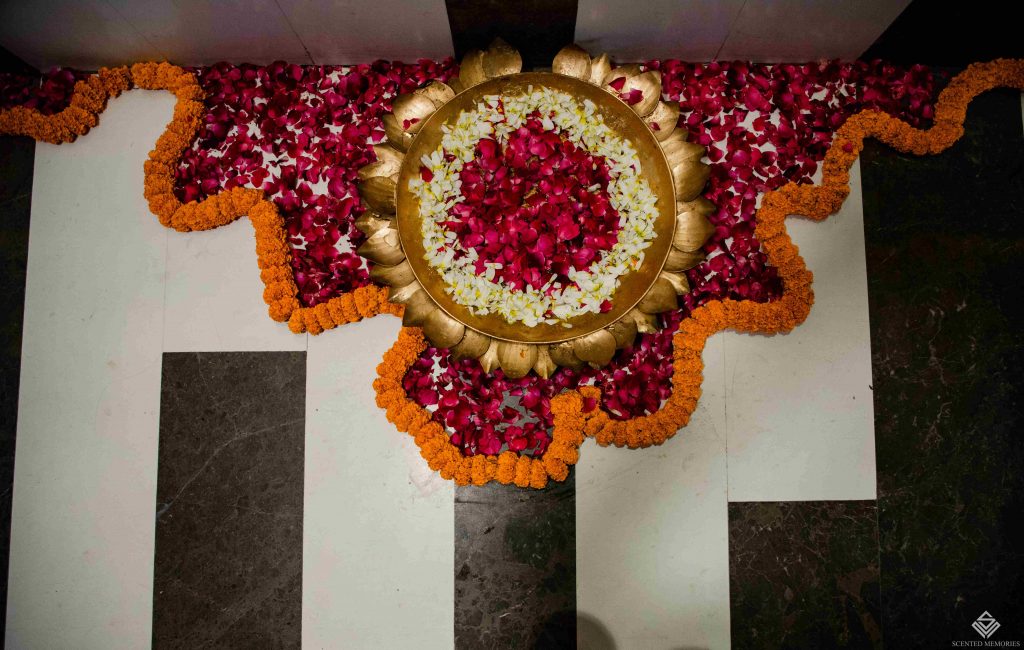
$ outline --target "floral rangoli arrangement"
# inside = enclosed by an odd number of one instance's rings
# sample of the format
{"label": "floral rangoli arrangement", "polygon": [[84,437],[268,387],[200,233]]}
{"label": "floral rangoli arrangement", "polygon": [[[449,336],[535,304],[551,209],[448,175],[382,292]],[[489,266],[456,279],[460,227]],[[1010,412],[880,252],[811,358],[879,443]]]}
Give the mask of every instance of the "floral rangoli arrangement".
{"label": "floral rangoli arrangement", "polygon": [[[461,62],[378,63],[350,67],[271,65],[265,67],[221,65],[191,70],[153,62],[85,74],[59,70],[40,79],[0,77],[0,131],[57,143],[72,141],[94,126],[108,99],[132,87],[170,91],[178,98],[173,118],[145,164],[145,196],[161,223],[181,231],[207,230],[248,215],[255,231],[257,259],[270,315],[297,332],[314,334],[381,313],[402,316],[407,325],[378,367],[377,400],[397,429],[411,433],[430,467],[460,484],[499,482],[537,488],[566,477],[584,439],[633,448],[661,444],[685,426],[699,399],[704,341],[721,329],[766,333],[787,332],[805,319],[813,301],[811,277],[784,227],[791,213],[821,220],[838,210],[848,192],[848,172],[868,136],[913,154],[939,153],[959,138],[970,98],[997,86],[1024,88],[1024,61],[1004,60],[970,66],[935,97],[936,81],[924,67],[899,68],[880,63],[776,65],[658,61],[616,67],[577,48],[562,50],[548,75],[571,78],[626,108],[643,123],[646,136],[614,127],[599,107],[612,105],[544,84],[518,92],[492,92],[472,106],[447,111],[446,104],[521,74],[518,53],[498,42],[488,52],[473,52]],[[663,211],[664,188],[653,174],[647,139],[661,147],[667,164],[687,162],[690,173],[670,176],[671,192],[689,196]],[[416,262],[443,280],[428,298],[402,248],[413,235],[423,253]],[[548,341],[518,341],[478,331],[476,319],[498,319],[516,332],[547,332]],[[647,265],[646,312],[618,298]],[[575,338],[581,319],[595,319],[591,333]],[[431,116],[447,112],[444,129],[430,127]],[[417,229],[402,228],[404,216],[413,214]],[[655,224],[673,218],[667,237]],[[427,145],[423,156],[405,155]]]}

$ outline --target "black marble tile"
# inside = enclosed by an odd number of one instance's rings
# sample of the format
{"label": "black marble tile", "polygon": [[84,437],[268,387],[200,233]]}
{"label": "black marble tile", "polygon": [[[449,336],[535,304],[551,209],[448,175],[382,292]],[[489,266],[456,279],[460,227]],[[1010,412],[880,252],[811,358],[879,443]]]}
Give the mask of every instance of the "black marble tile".
{"label": "black marble tile", "polygon": [[875,501],[803,501],[799,502],[734,502],[729,504],[730,599],[732,647],[737,649],[784,648],[881,648],[877,513]]}
{"label": "black marble tile", "polygon": [[242,353],[166,353],[163,358],[156,521],[153,638],[154,648],[299,648],[301,639],[303,479],[304,465],[305,352],[246,352]]}
{"label": "black marble tile", "polygon": [[900,154],[871,141],[861,155],[872,344],[881,557],[882,628],[888,647],[948,647],[955,640],[980,640],[969,624],[987,610],[1003,625],[993,639],[1024,639],[1024,397],[1021,275],[1024,268],[1024,143],[1019,92],[999,90],[978,97],[969,107],[964,138],[939,156],[919,157]]}
{"label": "black marble tile", "polygon": [[575,29],[578,5],[577,0],[446,0],[446,6],[456,57],[461,58],[467,52],[474,49],[486,49],[494,38],[500,37],[519,50],[523,58],[524,70],[536,68],[550,68],[553,57],[561,48],[574,42]]}
{"label": "black marble tile", "polygon": [[27,138],[0,137],[0,630],[5,628],[11,513],[20,373],[21,350],[30,213],[30,205],[35,143]]}
{"label": "black marble tile", "polygon": [[0,45],[0,73],[9,73],[19,75],[39,75],[39,71],[26,63],[5,48]]}
{"label": "black marble tile", "polygon": [[4,205],[16,199],[25,199],[31,196],[33,176],[35,142],[28,137],[0,136],[0,205]]}
{"label": "black marble tile", "polygon": [[570,648],[576,645],[576,592],[575,497],[574,474],[563,483],[552,483],[544,491],[492,484],[482,487],[461,487],[456,490],[455,509],[455,645],[459,650],[522,648]]}
{"label": "black marble tile", "polygon": [[861,57],[865,60],[880,59],[893,63],[962,66],[979,61],[986,61],[1001,57],[1018,58],[1024,56],[1024,39],[1020,38],[1018,21],[1001,19],[1007,6],[1002,0],[974,0],[970,3],[959,0],[913,0]]}

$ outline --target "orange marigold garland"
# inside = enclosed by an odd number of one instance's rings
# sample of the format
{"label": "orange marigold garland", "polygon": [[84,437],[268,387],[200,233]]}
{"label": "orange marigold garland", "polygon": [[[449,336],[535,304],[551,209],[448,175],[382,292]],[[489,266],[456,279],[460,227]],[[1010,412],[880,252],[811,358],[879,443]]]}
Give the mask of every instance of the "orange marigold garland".
{"label": "orange marigold garland", "polygon": [[[849,192],[849,169],[871,136],[901,151],[920,155],[944,151],[961,137],[968,104],[979,93],[998,87],[1024,88],[1024,60],[1000,60],[970,66],[955,78],[939,96],[933,128],[922,131],[879,111],[863,111],[851,117],[836,133],[823,163],[823,182],[818,186],[790,184],[765,194],[756,216],[756,234],[785,287],[781,298],[768,304],[728,300],[708,302],[682,321],[673,339],[673,393],[656,413],[618,421],[598,406],[602,394],[594,386],[566,392],[552,398],[553,438],[542,457],[521,456],[511,451],[489,456],[464,456],[437,422],[405,393],[401,379],[427,345],[419,328],[403,328],[394,347],[385,354],[374,383],[378,403],[398,429],[411,433],[431,468],[461,484],[481,485],[491,481],[542,489],[549,479],[564,481],[585,436],[595,438],[598,444],[641,448],[662,443],[687,424],[701,394],[702,353],[708,336],[724,329],[766,334],[785,333],[805,320],[813,303],[812,276],[785,230],[785,218],[794,213],[819,221],[838,211]],[[202,92],[193,74],[166,63],[145,63],[105,70],[77,83],[69,107],[48,117],[33,109],[17,107],[0,112],[0,133],[21,135],[56,144],[72,141],[93,127],[109,99],[134,86],[172,92],[177,99],[173,117],[145,164],[145,197],[162,224],[183,231],[212,229],[248,214],[256,235],[256,251],[271,318],[288,322],[291,331],[315,333],[382,313],[401,314],[401,308],[388,302],[386,290],[371,284],[312,308],[300,307],[290,265],[291,255],[280,214],[260,190],[236,188],[195,203],[181,204],[173,194],[174,171],[181,155],[195,137],[203,115]]]}
{"label": "orange marigold garland", "polygon": [[122,92],[131,88],[131,77],[127,67],[102,68],[96,75],[77,82],[69,104],[64,110],[49,116],[41,114],[38,110],[18,106],[0,112],[0,134],[21,135],[52,144],[74,141],[79,136],[85,134],[98,123],[98,116],[104,109],[109,98],[119,96]]}
{"label": "orange marigold garland", "polygon": [[581,414],[582,398],[578,392],[568,392],[553,398],[551,406],[556,425],[552,441],[543,457],[522,456],[510,451],[495,455],[466,456],[453,444],[442,426],[431,419],[430,413],[407,396],[402,384],[403,377],[427,345],[420,327],[404,327],[395,344],[384,356],[377,369],[379,377],[374,382],[378,406],[385,410],[387,418],[400,430],[413,436],[429,466],[447,479],[454,479],[459,485],[481,485],[493,481],[525,487],[544,488],[549,478],[560,481],[568,477],[569,467],[579,459],[578,449],[583,440]]}
{"label": "orange marigold garland", "polygon": [[291,255],[282,219],[275,205],[266,199],[261,190],[234,188],[201,201],[183,204],[173,195],[174,171],[182,154],[195,137],[200,127],[205,108],[201,100],[203,95],[194,75],[171,64],[136,64],[130,69],[135,86],[153,90],[167,90],[176,95],[177,101],[172,119],[145,163],[145,194],[151,210],[164,225],[182,232],[213,229],[248,214],[255,233],[257,261],[265,287],[264,298],[269,307],[269,315],[276,321],[287,321],[299,307],[296,287],[291,270]]}
{"label": "orange marigold garland", "polygon": [[[851,117],[837,132],[823,163],[823,181],[819,186],[788,184],[764,195],[756,217],[756,232],[771,265],[776,267],[785,288],[782,297],[770,303],[728,300],[708,302],[682,321],[673,339],[673,392],[657,412],[625,420],[616,420],[598,406],[588,409],[585,401],[600,405],[601,391],[593,386],[563,393],[551,400],[554,415],[553,442],[542,458],[508,456],[511,452],[484,457],[487,469],[471,476],[473,482],[491,480],[543,488],[548,478],[562,481],[578,458],[578,448],[584,436],[594,438],[599,445],[639,448],[662,444],[688,423],[700,397],[703,367],[702,353],[708,337],[727,328],[749,333],[772,334],[790,331],[805,320],[813,303],[812,276],[785,229],[785,217],[798,214],[819,221],[838,211],[849,193],[849,170],[869,136],[902,151],[917,154],[940,153],[961,137],[967,106],[974,96],[997,87],[1024,88],[1024,60],[998,60],[971,66],[955,78],[939,96],[933,128],[919,131],[902,121],[877,111],[864,111]],[[417,431],[430,430],[429,439],[396,421],[395,416],[411,406],[420,410],[419,419],[430,415],[409,398],[402,386],[402,378],[425,344],[417,329],[404,329],[405,345],[402,337],[378,368],[381,378],[375,382],[379,404],[387,410],[388,419],[416,435],[424,458],[444,476],[464,484],[468,473],[454,469],[472,467],[479,456],[463,456],[436,422],[418,425]],[[401,348],[401,356],[388,356]]]}
{"label": "orange marigold garland", "polygon": [[877,111],[864,111],[853,116],[837,131],[823,164],[823,180],[819,186],[789,184],[764,196],[756,217],[756,232],[771,265],[776,267],[784,286],[783,297],[770,303],[739,302],[731,300],[710,302],[695,310],[688,319],[683,320],[673,338],[674,352],[673,393],[660,410],[652,414],[621,421],[612,419],[602,409],[595,409],[584,425],[585,434],[601,444],[635,448],[661,444],[687,423],[700,394],[703,349],[708,336],[727,328],[750,333],[772,334],[789,331],[805,320],[813,303],[812,275],[786,231],[784,220],[788,215],[800,215],[816,220],[822,220],[838,211],[849,193],[849,170],[862,149],[865,138],[873,137],[901,151],[917,154],[938,153],[949,147],[962,135],[967,106],[972,98],[997,86],[1024,89],[1024,60],[999,60],[988,63],[972,65],[954,79],[939,96],[933,128],[926,130],[915,129],[898,119]]}
{"label": "orange marigold garland", "polygon": [[71,142],[94,127],[108,100],[133,87],[171,92],[177,99],[172,118],[144,164],[144,193],[151,211],[162,224],[182,232],[213,229],[248,215],[254,228],[258,266],[265,286],[264,297],[271,319],[289,323],[291,331],[317,334],[338,325],[383,313],[400,313],[398,307],[388,302],[386,290],[373,286],[364,287],[313,308],[302,307],[298,300],[298,291],[291,268],[291,249],[287,242],[283,218],[261,190],[234,188],[197,202],[182,204],[173,193],[174,173],[182,154],[195,138],[204,116],[203,92],[194,74],[168,63],[139,63],[130,67],[104,68],[95,75],[77,82],[69,106],[59,113],[47,116],[34,109],[18,107],[0,112],[0,134],[24,135],[53,144]]}

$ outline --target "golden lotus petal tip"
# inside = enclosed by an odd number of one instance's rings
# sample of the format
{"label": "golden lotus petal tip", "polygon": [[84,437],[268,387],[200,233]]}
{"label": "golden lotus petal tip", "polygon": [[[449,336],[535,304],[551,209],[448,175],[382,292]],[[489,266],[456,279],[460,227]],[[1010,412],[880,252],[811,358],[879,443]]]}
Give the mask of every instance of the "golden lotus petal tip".
{"label": "golden lotus petal tip", "polygon": [[462,359],[477,358],[487,352],[493,339],[472,329],[467,328],[461,341],[450,349],[453,358],[457,360]]}
{"label": "golden lotus petal tip", "polygon": [[452,318],[441,309],[436,309],[425,318],[422,327],[424,333],[437,347],[450,348],[461,341],[467,328],[461,323]]}
{"label": "golden lotus petal tip", "polygon": [[407,152],[413,141],[414,135],[405,131],[397,118],[393,113],[388,113],[383,116],[382,121],[386,136],[389,143],[394,147],[403,152]]}
{"label": "golden lotus petal tip", "polygon": [[464,90],[468,89],[480,83],[486,81],[487,77],[483,67],[483,62],[484,52],[478,50],[474,50],[465,55],[460,64],[460,72],[458,78]]}
{"label": "golden lotus petal tip", "polygon": [[455,91],[448,85],[439,81],[433,81],[423,87],[413,92],[428,98],[434,104],[435,108],[439,108],[455,97]]}
{"label": "golden lotus petal tip", "polygon": [[417,133],[422,127],[427,118],[435,112],[436,107],[431,99],[421,94],[412,93],[400,95],[393,100],[393,113],[401,125],[403,130],[409,133]]}
{"label": "golden lotus petal tip", "polygon": [[537,350],[538,346],[530,344],[505,341],[498,341],[497,346],[497,355],[500,366],[507,377],[514,379],[520,378],[528,374],[533,367],[537,359]]}
{"label": "golden lotus petal tip", "polygon": [[564,47],[557,53],[552,63],[552,71],[556,73],[575,77],[585,81],[589,81],[591,73],[591,57],[585,50],[574,44]]}
{"label": "golden lotus petal tip", "polygon": [[483,71],[487,78],[492,78],[519,73],[522,69],[522,59],[520,53],[499,37],[492,42],[482,59]]}

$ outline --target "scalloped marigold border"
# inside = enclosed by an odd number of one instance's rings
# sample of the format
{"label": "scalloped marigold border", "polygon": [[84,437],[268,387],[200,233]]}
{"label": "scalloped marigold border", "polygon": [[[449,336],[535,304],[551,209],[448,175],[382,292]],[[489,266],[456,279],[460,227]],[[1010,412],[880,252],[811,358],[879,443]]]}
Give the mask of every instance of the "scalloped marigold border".
{"label": "scalloped marigold border", "polygon": [[636,449],[662,444],[688,423],[700,397],[703,367],[702,354],[708,337],[727,328],[747,333],[774,334],[790,331],[805,320],[813,303],[812,275],[786,231],[785,220],[788,215],[801,215],[819,222],[839,210],[849,193],[849,170],[861,152],[865,138],[873,137],[900,151],[920,155],[944,151],[961,137],[968,104],[978,94],[999,87],[1024,88],[1024,60],[1000,60],[968,66],[939,94],[933,127],[922,131],[884,113],[869,110],[853,115],[838,129],[823,163],[823,182],[818,186],[790,184],[765,194],[756,215],[756,233],[771,265],[776,266],[784,287],[782,297],[770,303],[727,300],[709,302],[693,311],[690,317],[682,321],[673,337],[673,393],[656,413],[618,421],[599,406],[601,393],[595,386],[564,392],[551,400],[554,422],[551,445],[544,455],[535,459],[512,454],[464,456],[428,411],[408,397],[401,380],[426,344],[417,328],[405,328],[378,368],[377,401],[397,428],[413,435],[430,467],[461,485],[495,482],[540,488],[550,479],[562,482],[579,456],[578,448],[585,436],[594,438],[598,444]]}
{"label": "scalloped marigold border", "polygon": [[317,334],[342,324],[385,313],[400,314],[401,308],[388,302],[386,289],[373,285],[362,287],[314,307],[301,307],[291,265],[291,250],[287,242],[284,221],[276,207],[261,190],[236,188],[183,205],[174,194],[174,173],[183,153],[197,136],[206,110],[202,100],[204,95],[195,75],[169,63],[148,62],[113,68],[103,68],[96,75],[77,82],[67,108],[53,115],[43,115],[38,110],[16,107],[0,112],[0,134],[22,135],[53,144],[72,142],[98,124],[98,116],[105,108],[108,100],[132,88],[169,91],[177,97],[173,117],[159,138],[144,165],[144,193],[151,211],[163,225],[183,232],[214,229],[247,215],[254,229],[258,265],[265,288],[263,296],[271,319],[288,323],[292,332]]}
{"label": "scalloped marigold border", "polygon": [[[805,320],[813,303],[812,276],[785,229],[785,218],[795,213],[819,221],[838,211],[849,192],[849,169],[858,156],[867,137],[874,137],[898,150],[919,155],[942,152],[961,137],[968,103],[978,94],[997,87],[1024,89],[1024,61],[1002,59],[969,66],[939,94],[933,128],[923,131],[878,111],[864,111],[849,118],[838,130],[823,163],[823,182],[818,186],[788,184],[765,195],[756,216],[756,232],[771,264],[777,267],[785,289],[780,299],[770,303],[712,301],[697,309],[681,323],[673,339],[673,393],[657,412],[626,420],[616,420],[600,407],[600,390],[592,386],[562,393],[551,400],[554,419],[552,442],[543,456],[535,458],[507,452],[498,455],[465,457],[429,412],[408,397],[401,379],[426,345],[420,328],[403,328],[395,345],[385,354],[374,383],[378,403],[399,430],[411,433],[431,468],[462,485],[482,485],[490,481],[542,489],[549,480],[564,481],[585,437],[594,437],[598,444],[640,448],[662,444],[688,423],[701,393],[704,347],[708,337],[724,329],[763,334],[786,333]],[[288,322],[292,332],[318,334],[333,327],[384,313],[401,315],[402,308],[387,301],[387,289],[370,284],[311,308],[300,306],[283,219],[261,190],[236,188],[184,205],[173,195],[174,169],[199,130],[205,110],[202,91],[194,74],[167,63],[141,63],[126,67],[100,69],[98,74],[78,82],[67,109],[50,116],[20,106],[0,112],[0,134],[23,135],[54,144],[73,141],[94,127],[108,100],[133,87],[169,91],[177,97],[173,117],[145,163],[145,194],[151,210],[163,225],[182,231],[213,229],[248,214],[255,231],[257,257],[271,319]]]}

